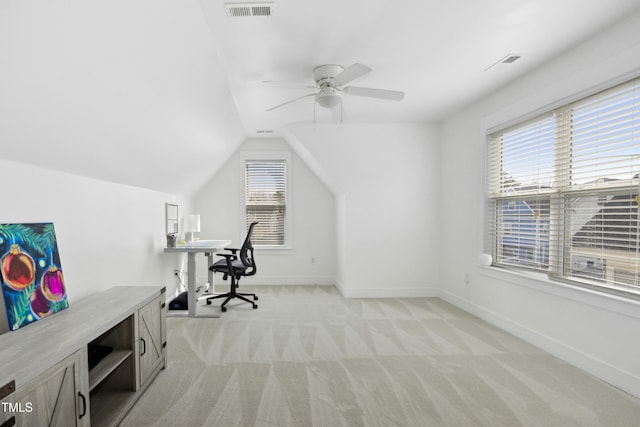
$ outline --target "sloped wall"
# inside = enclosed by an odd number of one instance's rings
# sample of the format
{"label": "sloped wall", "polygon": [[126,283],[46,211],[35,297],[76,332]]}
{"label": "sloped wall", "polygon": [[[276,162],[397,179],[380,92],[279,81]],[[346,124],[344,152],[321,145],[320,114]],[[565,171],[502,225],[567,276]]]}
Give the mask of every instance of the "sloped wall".
{"label": "sloped wall", "polygon": [[[0,205],[0,223],[54,222],[70,306],[83,297],[117,285],[165,285],[170,296],[177,283],[172,271],[179,266],[181,261],[176,255],[162,253],[166,245],[165,232],[165,202],[177,202],[183,211],[190,201],[174,195],[122,185],[40,168],[16,162],[0,160],[0,180],[3,184]],[[0,332],[3,328],[4,306],[0,303]]]}

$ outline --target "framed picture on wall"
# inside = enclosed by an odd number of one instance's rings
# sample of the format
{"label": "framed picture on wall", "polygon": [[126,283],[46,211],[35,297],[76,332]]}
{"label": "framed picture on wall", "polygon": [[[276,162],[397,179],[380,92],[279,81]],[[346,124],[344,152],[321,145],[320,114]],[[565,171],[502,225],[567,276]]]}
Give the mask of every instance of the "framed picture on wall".
{"label": "framed picture on wall", "polygon": [[177,204],[165,203],[166,225],[166,234],[177,234],[179,231],[179,225],[178,206]]}
{"label": "framed picture on wall", "polygon": [[23,224],[0,224],[0,253],[1,283],[2,291],[9,329],[14,330],[69,307],[63,274],[54,227],[53,223],[25,223]]}

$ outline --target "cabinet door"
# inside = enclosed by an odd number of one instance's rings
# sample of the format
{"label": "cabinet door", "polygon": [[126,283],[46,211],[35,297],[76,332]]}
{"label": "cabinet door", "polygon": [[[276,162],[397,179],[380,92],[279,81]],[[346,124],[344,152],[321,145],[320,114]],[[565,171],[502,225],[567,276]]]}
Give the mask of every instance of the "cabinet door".
{"label": "cabinet door", "polygon": [[89,426],[89,411],[86,350],[80,350],[34,379],[31,383],[19,388],[2,402],[3,407],[4,421],[0,415],[0,422],[28,427],[53,426],[63,427],[76,426]]}
{"label": "cabinet door", "polygon": [[144,385],[158,365],[164,357],[164,344],[163,340],[164,332],[164,304],[161,297],[139,310],[139,350],[140,386]]}

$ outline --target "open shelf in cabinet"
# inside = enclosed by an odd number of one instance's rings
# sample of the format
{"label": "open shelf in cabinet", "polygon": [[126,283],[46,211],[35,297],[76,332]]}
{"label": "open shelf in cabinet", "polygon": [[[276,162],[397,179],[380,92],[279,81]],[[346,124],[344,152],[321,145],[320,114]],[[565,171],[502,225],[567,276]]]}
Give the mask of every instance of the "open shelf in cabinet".
{"label": "open shelf in cabinet", "polygon": [[126,413],[133,402],[132,398],[135,394],[135,380],[133,362],[133,358],[129,355],[114,369],[103,379],[94,386],[90,393],[90,407],[91,423],[92,427],[96,427],[111,425],[113,419],[118,418],[120,414]]}
{"label": "open shelf in cabinet", "polygon": [[104,334],[93,341],[89,344],[113,349],[89,370],[90,410],[92,426],[100,426],[102,422],[109,426],[109,420],[113,419],[114,413],[128,409],[128,403],[136,390],[134,358],[134,316],[132,315],[112,328]]}
{"label": "open shelf in cabinet", "polygon": [[97,364],[89,373],[89,388],[91,392],[115,370],[133,354],[132,350],[122,349],[118,349],[113,351]]}

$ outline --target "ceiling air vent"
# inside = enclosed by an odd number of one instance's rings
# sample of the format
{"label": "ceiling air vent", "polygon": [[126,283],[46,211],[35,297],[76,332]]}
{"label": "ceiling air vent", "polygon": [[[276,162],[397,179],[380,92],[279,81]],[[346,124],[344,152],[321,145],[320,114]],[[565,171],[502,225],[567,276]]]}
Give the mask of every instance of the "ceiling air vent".
{"label": "ceiling air vent", "polygon": [[226,3],[225,6],[228,16],[233,17],[242,17],[261,16],[266,17],[274,15],[274,2],[262,2],[260,3]]}
{"label": "ceiling air vent", "polygon": [[510,64],[516,61],[521,58],[521,55],[508,55],[500,61],[501,63],[506,64]]}
{"label": "ceiling air vent", "polygon": [[523,54],[508,54],[485,69],[484,71],[488,71],[488,70],[501,64],[512,64],[522,58]]}

